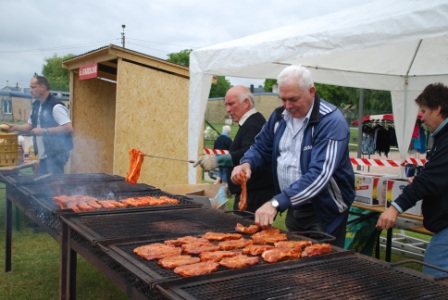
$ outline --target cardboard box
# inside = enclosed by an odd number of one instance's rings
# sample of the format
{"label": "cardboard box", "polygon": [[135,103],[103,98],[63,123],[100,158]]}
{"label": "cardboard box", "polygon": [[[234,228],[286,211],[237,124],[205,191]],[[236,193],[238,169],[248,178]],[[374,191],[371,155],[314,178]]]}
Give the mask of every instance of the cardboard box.
{"label": "cardboard box", "polygon": [[187,194],[205,196],[211,198],[217,195],[219,188],[223,185],[219,184],[172,184],[170,185],[166,185],[162,190],[170,193],[180,195],[189,195]]}
{"label": "cardboard box", "polygon": [[[394,201],[403,191],[405,187],[409,184],[407,180],[405,179],[388,179],[387,182],[386,201],[387,199],[385,206],[386,208],[390,206],[390,203]],[[410,214],[420,216],[422,215],[421,208],[422,199],[416,203],[416,205],[410,208],[404,212]]]}
{"label": "cardboard box", "polygon": [[391,175],[378,174],[370,173],[371,174],[363,173],[355,173],[355,189],[356,193],[354,201],[367,205],[375,206],[376,205],[385,205],[386,199],[386,183],[388,179],[396,177],[397,176]]}
{"label": "cardboard box", "polygon": [[196,202],[202,204],[206,206],[211,206],[214,208],[223,208],[228,199],[224,199],[218,193],[221,187],[225,187],[225,184],[174,184],[165,186],[162,190],[172,194],[180,195],[184,195],[192,199]]}

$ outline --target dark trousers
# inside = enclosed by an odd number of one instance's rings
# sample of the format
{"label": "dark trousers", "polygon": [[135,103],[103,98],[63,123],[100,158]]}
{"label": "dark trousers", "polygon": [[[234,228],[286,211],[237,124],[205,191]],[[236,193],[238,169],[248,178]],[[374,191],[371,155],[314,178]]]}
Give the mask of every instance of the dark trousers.
{"label": "dark trousers", "polygon": [[[289,209],[286,216],[285,223],[288,231],[293,232],[297,232],[312,231],[321,232],[325,233],[325,230],[322,229],[315,213],[314,208],[312,204],[306,204],[301,206],[297,209]],[[344,248],[346,233],[346,227],[348,216],[348,211],[345,217],[341,224],[332,232],[327,233],[335,238],[335,241],[328,242],[340,248]],[[313,235],[312,234],[308,236],[315,239],[319,241],[319,238],[325,238],[325,236]]]}
{"label": "dark trousers", "polygon": [[64,167],[68,160],[70,155],[70,151],[66,152],[64,152],[54,156],[44,158],[39,161],[39,175],[43,175],[51,173],[52,174],[64,174]]}

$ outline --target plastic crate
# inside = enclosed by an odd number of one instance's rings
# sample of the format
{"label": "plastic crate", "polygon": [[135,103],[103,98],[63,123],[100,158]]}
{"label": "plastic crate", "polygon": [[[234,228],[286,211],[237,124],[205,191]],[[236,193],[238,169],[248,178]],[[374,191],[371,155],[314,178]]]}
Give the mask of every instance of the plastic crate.
{"label": "plastic crate", "polygon": [[18,135],[14,133],[0,133],[0,166],[8,166],[15,165],[19,163],[19,150]]}

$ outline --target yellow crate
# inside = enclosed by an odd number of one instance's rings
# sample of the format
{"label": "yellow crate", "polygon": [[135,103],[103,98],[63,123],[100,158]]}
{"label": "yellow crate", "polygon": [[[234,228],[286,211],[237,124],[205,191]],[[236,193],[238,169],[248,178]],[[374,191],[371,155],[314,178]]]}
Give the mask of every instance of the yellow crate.
{"label": "yellow crate", "polygon": [[15,165],[19,163],[19,151],[18,134],[14,133],[0,133],[0,166],[8,166]]}

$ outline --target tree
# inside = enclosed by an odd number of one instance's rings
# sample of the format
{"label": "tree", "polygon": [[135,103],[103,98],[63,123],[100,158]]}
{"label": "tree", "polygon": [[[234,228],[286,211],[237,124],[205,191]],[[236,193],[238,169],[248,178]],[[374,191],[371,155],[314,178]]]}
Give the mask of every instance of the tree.
{"label": "tree", "polygon": [[69,83],[70,75],[69,70],[62,67],[62,62],[75,56],[74,54],[69,54],[65,56],[60,57],[55,54],[50,58],[45,58],[46,64],[43,66],[42,71],[43,76],[47,78],[50,84],[51,89],[54,90],[69,91]]}
{"label": "tree", "polygon": [[186,49],[184,50],[180,50],[182,51],[176,53],[172,53],[168,54],[168,58],[167,61],[184,66],[189,67],[189,57],[190,53],[194,50],[190,49]]}
{"label": "tree", "polygon": [[273,90],[273,86],[277,83],[276,79],[265,79],[264,84],[264,91],[267,92],[272,92]]}
{"label": "tree", "polygon": [[209,96],[209,98],[222,97],[224,97],[227,91],[231,86],[231,83],[223,76],[218,76],[217,78],[217,82],[214,84],[212,84]]}
{"label": "tree", "polygon": [[[337,106],[342,109],[348,109],[352,112],[358,107],[359,97],[359,89],[357,88],[346,87],[324,84],[315,83],[316,89],[320,97]],[[377,90],[372,90],[364,89],[364,108],[365,114],[377,114],[392,113],[392,105],[390,92]],[[272,87],[278,82],[274,79],[265,79],[264,84],[264,90],[267,92],[272,92]]]}
{"label": "tree", "polygon": [[[354,88],[337,86],[325,84],[320,84],[316,83],[316,88],[320,97],[341,108],[350,106],[351,108],[358,107],[359,99],[359,88]],[[365,114],[377,114],[392,113],[392,104],[390,92],[386,91],[364,89],[364,110]]]}
{"label": "tree", "polygon": [[[224,97],[227,91],[231,85],[229,81],[223,76],[218,76],[216,83],[212,85],[209,96],[209,98],[218,97]],[[189,59],[190,53],[194,50],[190,49],[186,49],[176,53],[171,53],[167,55],[168,57],[167,61],[188,67],[189,67]]]}

